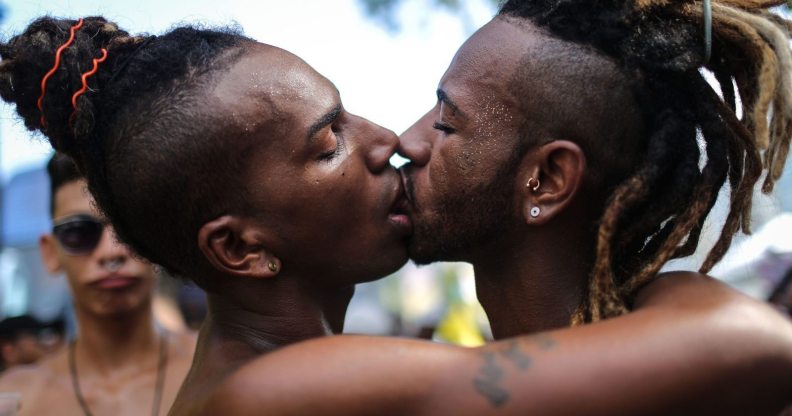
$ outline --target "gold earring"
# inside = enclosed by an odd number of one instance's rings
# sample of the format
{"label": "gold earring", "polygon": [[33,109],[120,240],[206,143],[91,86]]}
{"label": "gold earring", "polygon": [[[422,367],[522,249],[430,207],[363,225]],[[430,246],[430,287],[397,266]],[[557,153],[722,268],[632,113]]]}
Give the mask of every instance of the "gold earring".
{"label": "gold earring", "polygon": [[268,269],[272,272],[276,272],[278,269],[278,265],[273,261],[269,261],[267,267],[268,265]]}
{"label": "gold earring", "polygon": [[[528,180],[528,181],[527,185],[525,185],[533,191],[537,191],[540,186],[540,182],[539,180],[532,177]],[[534,183],[533,185],[531,184]]]}

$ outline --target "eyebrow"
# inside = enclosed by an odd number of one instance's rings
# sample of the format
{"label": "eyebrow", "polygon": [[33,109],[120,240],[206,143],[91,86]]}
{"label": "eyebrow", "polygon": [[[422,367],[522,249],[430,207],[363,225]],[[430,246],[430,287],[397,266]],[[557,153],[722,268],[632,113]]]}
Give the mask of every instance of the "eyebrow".
{"label": "eyebrow", "polygon": [[342,110],[342,105],[339,103],[332,109],[327,113],[322,116],[315,122],[311,126],[308,130],[307,139],[313,138],[316,133],[324,127],[334,122],[339,116]]}
{"label": "eyebrow", "polygon": [[457,105],[449,98],[446,92],[442,89],[438,89],[436,92],[438,101],[439,101],[451,108],[454,113],[459,113],[463,117],[467,117],[465,112],[461,111]]}

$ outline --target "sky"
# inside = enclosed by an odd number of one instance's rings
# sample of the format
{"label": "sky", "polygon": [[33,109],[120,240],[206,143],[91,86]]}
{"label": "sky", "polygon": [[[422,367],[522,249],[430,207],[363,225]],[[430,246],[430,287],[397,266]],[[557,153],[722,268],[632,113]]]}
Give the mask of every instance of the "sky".
{"label": "sky", "polygon": [[[399,11],[400,31],[391,32],[382,24],[365,16],[356,0],[223,0],[168,1],[158,0],[1,0],[6,6],[6,16],[0,27],[0,35],[5,40],[23,30],[31,20],[44,14],[75,18],[83,16],[102,15],[132,33],[158,34],[180,24],[198,24],[214,26],[237,25],[248,37],[283,48],[299,56],[337,85],[346,109],[399,133],[407,128],[434,104],[437,84],[456,51],[473,30],[487,22],[495,12],[485,0],[466,0],[468,24],[464,25],[459,17],[428,6],[430,0],[407,0]],[[41,166],[51,153],[50,147],[40,136],[34,139],[18,120],[11,105],[0,103],[0,174],[6,182],[13,173]]]}

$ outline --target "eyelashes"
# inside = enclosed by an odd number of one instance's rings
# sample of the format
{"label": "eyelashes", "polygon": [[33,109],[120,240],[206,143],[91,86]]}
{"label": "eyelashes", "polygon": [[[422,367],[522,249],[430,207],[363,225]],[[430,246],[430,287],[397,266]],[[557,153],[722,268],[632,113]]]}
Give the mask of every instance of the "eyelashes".
{"label": "eyelashes", "polygon": [[321,153],[318,158],[319,160],[328,161],[332,160],[339,155],[342,151],[344,147],[343,137],[340,133],[340,130],[335,127],[332,127],[331,130],[336,140],[336,145],[334,149],[326,152]]}
{"label": "eyelashes", "polygon": [[457,131],[453,128],[447,125],[439,123],[440,122],[437,122],[433,123],[432,128],[440,131],[446,134],[451,134]]}

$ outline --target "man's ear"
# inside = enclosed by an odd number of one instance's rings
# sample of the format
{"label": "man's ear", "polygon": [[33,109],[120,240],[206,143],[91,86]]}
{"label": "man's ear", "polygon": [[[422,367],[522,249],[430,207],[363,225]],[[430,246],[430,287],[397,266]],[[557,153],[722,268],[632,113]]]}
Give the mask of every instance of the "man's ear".
{"label": "man's ear", "polygon": [[45,267],[50,274],[54,274],[62,272],[62,268],[58,256],[57,242],[52,234],[44,234],[39,239],[39,245],[42,261]]}
{"label": "man's ear", "polygon": [[263,230],[249,219],[228,215],[222,216],[204,224],[198,232],[198,246],[210,264],[223,273],[235,276],[261,279],[274,277],[280,272],[281,262],[267,249]]}
{"label": "man's ear", "polygon": [[524,158],[520,175],[522,181],[521,194],[521,211],[524,221],[528,224],[542,225],[564,210],[574,198],[582,184],[586,169],[586,160],[584,152],[576,143],[564,140],[555,140],[540,146],[531,152]]}

